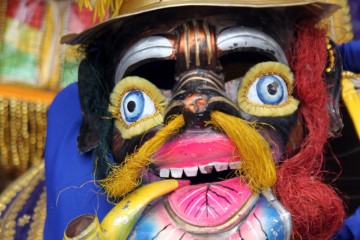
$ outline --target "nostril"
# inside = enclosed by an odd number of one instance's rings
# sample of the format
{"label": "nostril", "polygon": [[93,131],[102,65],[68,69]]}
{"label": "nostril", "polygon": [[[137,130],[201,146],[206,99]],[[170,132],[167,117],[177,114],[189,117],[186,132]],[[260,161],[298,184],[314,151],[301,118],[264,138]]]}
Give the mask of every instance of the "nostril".
{"label": "nostril", "polygon": [[210,113],[211,112],[207,111],[200,113],[193,113],[188,111],[184,111],[183,116],[184,116],[185,126],[188,128],[205,128],[207,127],[207,123],[206,122],[210,120]]}
{"label": "nostril", "polygon": [[209,96],[204,94],[196,93],[192,93],[188,95],[187,95],[183,102],[184,111],[183,112],[185,122],[187,127],[203,128],[206,127],[206,121],[209,120],[210,116],[208,111],[207,110],[209,98]]}
{"label": "nostril", "polygon": [[184,100],[184,112],[199,113],[205,112],[207,107],[209,98],[207,95],[198,93],[191,93],[193,94],[189,94]]}

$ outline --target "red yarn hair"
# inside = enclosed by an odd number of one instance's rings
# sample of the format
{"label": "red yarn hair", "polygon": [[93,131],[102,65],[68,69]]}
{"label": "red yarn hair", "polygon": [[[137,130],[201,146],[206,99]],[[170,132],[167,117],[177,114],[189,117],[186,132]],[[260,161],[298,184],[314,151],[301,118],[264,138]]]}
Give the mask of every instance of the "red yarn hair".
{"label": "red yarn hair", "polygon": [[307,22],[297,26],[297,33],[292,65],[296,81],[295,87],[298,99],[302,102],[299,109],[305,124],[307,133],[298,153],[294,156],[284,161],[278,168],[278,179],[275,188],[277,195],[285,207],[292,214],[293,228],[293,234],[296,239],[328,239],[336,233],[341,226],[345,216],[344,207],[342,201],[337,194],[335,190],[323,182],[322,170],[323,164],[323,149],[328,137],[329,123],[329,119],[326,106],[328,100],[328,96],[323,75],[327,59],[326,45],[325,38],[327,32],[326,29],[318,29],[313,22]]}

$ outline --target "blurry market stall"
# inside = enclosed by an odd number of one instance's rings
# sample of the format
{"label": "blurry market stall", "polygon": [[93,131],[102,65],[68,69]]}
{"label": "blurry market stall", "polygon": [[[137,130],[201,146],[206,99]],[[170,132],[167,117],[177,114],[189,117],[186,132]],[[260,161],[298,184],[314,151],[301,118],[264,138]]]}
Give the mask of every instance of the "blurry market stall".
{"label": "blurry market stall", "polygon": [[[72,1],[18,0],[2,0],[0,4],[0,170],[0,176],[13,178],[22,173],[31,166],[35,165],[42,161],[46,134],[46,111],[58,90],[77,80],[77,65],[81,57],[77,48],[60,44],[60,37],[68,33],[78,32],[94,24],[93,16],[84,8],[81,14],[77,3]],[[2,179],[0,185],[6,185],[6,179]]]}

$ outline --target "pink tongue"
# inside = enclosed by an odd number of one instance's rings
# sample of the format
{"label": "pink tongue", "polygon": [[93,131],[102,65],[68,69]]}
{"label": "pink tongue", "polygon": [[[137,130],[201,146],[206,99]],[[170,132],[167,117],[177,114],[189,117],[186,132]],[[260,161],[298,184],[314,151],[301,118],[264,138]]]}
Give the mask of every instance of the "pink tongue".
{"label": "pink tongue", "polygon": [[169,202],[171,207],[176,214],[185,221],[193,225],[210,227],[211,226],[216,226],[224,223],[235,213],[242,207],[251,194],[251,191],[246,187],[245,183],[242,183],[238,177],[221,182],[208,183],[186,186],[175,191],[169,197]]}

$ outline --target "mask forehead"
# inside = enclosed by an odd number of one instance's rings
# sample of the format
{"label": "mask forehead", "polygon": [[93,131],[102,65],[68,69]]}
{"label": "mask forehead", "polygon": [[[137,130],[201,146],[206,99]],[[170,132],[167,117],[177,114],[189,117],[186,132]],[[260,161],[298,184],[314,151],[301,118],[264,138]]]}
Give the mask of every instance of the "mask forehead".
{"label": "mask forehead", "polygon": [[[256,29],[267,34],[273,38],[286,50],[289,45],[289,39],[292,34],[293,20],[294,16],[289,9],[280,8],[274,9],[259,9],[225,8],[203,7],[187,7],[179,9],[169,9],[165,11],[152,12],[145,14],[141,19],[133,18],[130,25],[120,24],[121,28],[115,25],[108,25],[109,30],[113,28],[122,29],[110,40],[118,44],[116,48],[125,51],[136,42],[143,38],[154,35],[175,35],[183,25],[196,20],[200,20],[207,23],[216,36],[229,27],[240,26]],[[118,54],[120,58],[124,52]],[[181,15],[177,14],[181,10]],[[118,42],[114,41],[119,38]]]}

